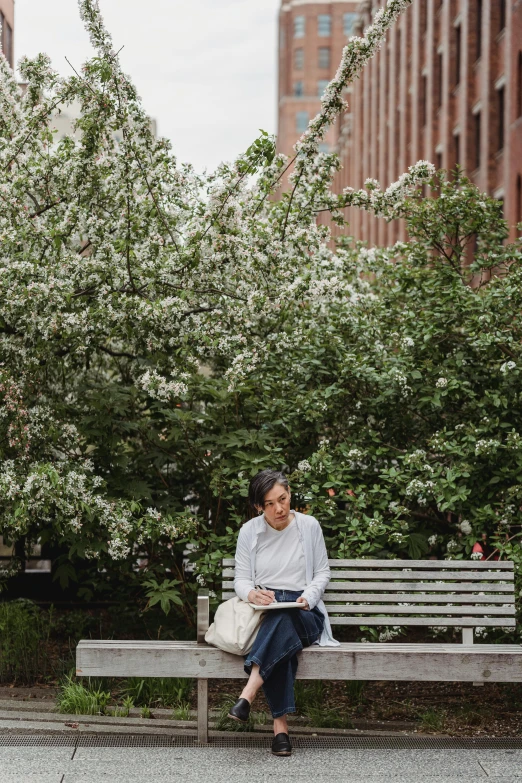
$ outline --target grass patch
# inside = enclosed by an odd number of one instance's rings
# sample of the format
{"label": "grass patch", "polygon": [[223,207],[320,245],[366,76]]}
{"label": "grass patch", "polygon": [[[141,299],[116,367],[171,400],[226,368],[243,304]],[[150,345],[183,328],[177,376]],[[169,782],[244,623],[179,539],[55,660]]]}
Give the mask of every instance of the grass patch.
{"label": "grass patch", "polygon": [[59,713],[85,715],[100,715],[105,714],[106,709],[111,699],[110,691],[105,691],[95,684],[88,680],[86,685],[81,681],[74,681],[71,675],[67,675],[61,686],[60,690],[57,697],[57,704]]}
{"label": "grass patch", "polygon": [[251,711],[248,722],[244,724],[227,717],[231,707],[235,704],[238,698],[226,693],[223,697],[219,708],[219,714],[216,720],[215,729],[219,731],[244,732],[251,732],[255,730],[256,725],[264,725],[267,721],[267,716],[265,712],[257,713]]}
{"label": "grass patch", "polygon": [[297,713],[307,717],[313,727],[322,728],[352,728],[351,720],[342,711],[329,708],[325,705],[326,697],[326,690],[324,682],[319,680],[310,682],[305,682],[297,680],[294,687],[296,709]]}
{"label": "grass patch", "polygon": [[345,692],[350,702],[353,707],[358,707],[365,701],[364,692],[367,685],[367,681],[349,680],[345,682]]}
{"label": "grass patch", "polygon": [[422,729],[432,731],[439,732],[443,730],[446,722],[446,711],[438,711],[433,709],[429,709],[419,715],[420,725]]}
{"label": "grass patch", "polygon": [[122,707],[116,707],[111,710],[106,709],[106,714],[115,717],[128,717],[131,709],[134,707],[134,703],[130,697],[126,697],[123,701]]}
{"label": "grass patch", "polygon": [[177,708],[182,704],[189,703],[194,689],[194,680],[185,678],[128,678],[119,689],[120,696],[131,698],[134,705],[161,708]]}
{"label": "grass patch", "polygon": [[181,702],[178,706],[174,708],[172,715],[172,719],[176,720],[185,721],[190,720],[190,704],[187,702]]}

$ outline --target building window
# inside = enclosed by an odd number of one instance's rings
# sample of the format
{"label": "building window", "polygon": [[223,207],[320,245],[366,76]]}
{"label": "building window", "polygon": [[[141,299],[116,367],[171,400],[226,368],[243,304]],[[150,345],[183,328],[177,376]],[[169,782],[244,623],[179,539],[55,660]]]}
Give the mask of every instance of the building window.
{"label": "building window", "polygon": [[421,17],[421,32],[426,33],[428,26],[428,5],[427,0],[423,0],[420,7]]}
{"label": "building window", "polygon": [[294,96],[298,97],[302,97],[304,93],[303,86],[303,81],[299,80],[294,83],[294,90],[293,92]]}
{"label": "building window", "polygon": [[318,90],[318,97],[322,97],[324,93],[324,92],[327,87],[329,83],[329,80],[319,80],[317,84]]}
{"label": "building window", "polygon": [[480,168],[481,146],[481,112],[477,112],[473,117],[473,131],[474,153],[474,161],[473,159],[474,168]]}
{"label": "building window", "polygon": [[306,22],[305,17],[301,15],[294,17],[294,38],[303,38],[305,35],[305,26]]}
{"label": "building window", "polygon": [[309,115],[307,111],[301,111],[296,113],[296,128],[297,132],[302,133],[307,129],[309,121]]}
{"label": "building window", "polygon": [[500,4],[499,13],[499,33],[506,27],[507,7],[507,0],[499,0]]}
{"label": "building window", "polygon": [[421,127],[425,127],[427,123],[427,107],[428,85],[427,75],[423,75],[421,82],[421,103],[420,107],[421,119]]}
{"label": "building window", "polygon": [[517,105],[517,117],[522,116],[522,51],[519,51],[518,55],[517,70],[517,82],[516,91],[517,99],[516,97]]}
{"label": "building window", "polygon": [[353,33],[355,25],[357,18],[357,13],[343,13],[343,32],[345,36],[351,36]]}
{"label": "building window", "polygon": [[320,69],[325,69],[330,67],[330,47],[319,47],[319,53],[318,64]]}
{"label": "building window", "polygon": [[436,156],[436,165],[437,171],[441,170],[442,168],[443,162],[442,153],[437,151]]}
{"label": "building window", "polygon": [[331,34],[331,15],[327,14],[318,14],[318,33],[319,37],[329,37]]}
{"label": "building window", "polygon": [[455,166],[460,165],[460,135],[455,133],[454,138],[454,146],[455,162]]}
{"label": "building window", "polygon": [[519,173],[517,179],[517,190],[516,219],[517,223],[522,223],[522,178]]}
{"label": "building window", "polygon": [[3,26],[3,51],[8,62],[13,68],[13,33],[12,29],[7,21],[4,21]]}
{"label": "building window", "polygon": [[460,84],[461,64],[462,39],[461,32],[461,28],[460,23],[455,29],[455,85]]}
{"label": "building window", "polygon": [[438,84],[437,95],[438,107],[441,108],[443,101],[443,54],[442,52],[438,54],[437,61],[437,86]]}
{"label": "building window", "polygon": [[294,66],[295,70],[302,70],[304,67],[304,48],[297,48],[294,52]]}
{"label": "building window", "polygon": [[279,41],[279,45],[281,50],[284,50],[286,42],[285,31],[285,30],[282,26],[280,29]]}
{"label": "building window", "polygon": [[482,0],[476,0],[476,59],[480,58],[482,50]]}
{"label": "building window", "polygon": [[501,151],[504,147],[504,119],[505,97],[505,91],[503,86],[497,90],[497,112],[498,120],[497,118],[498,128],[498,142],[497,151]]}

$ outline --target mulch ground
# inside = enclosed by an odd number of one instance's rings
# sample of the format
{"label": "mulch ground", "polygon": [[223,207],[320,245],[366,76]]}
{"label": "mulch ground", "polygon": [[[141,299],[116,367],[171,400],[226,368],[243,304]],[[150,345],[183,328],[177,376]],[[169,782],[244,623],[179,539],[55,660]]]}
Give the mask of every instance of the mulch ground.
{"label": "mulch ground", "polygon": [[[343,682],[326,682],[322,705],[323,713],[341,716],[347,728],[354,727],[363,729],[366,723],[391,723],[390,728],[397,730],[397,721],[419,732],[459,736],[520,736],[522,732],[522,684],[490,683],[477,687],[467,683],[367,682],[354,697],[351,685]],[[238,698],[241,688],[237,680],[212,681],[209,687],[209,703],[211,708],[218,708],[226,693]],[[255,710],[270,713],[262,692],[258,693],[254,706]],[[379,725],[379,729],[385,731],[387,725]]]}
{"label": "mulch ground", "polygon": [[[322,715],[322,727],[328,726],[332,716],[336,718],[332,723],[332,727],[357,728],[377,728],[385,732],[388,724],[390,730],[409,729],[422,733],[441,734],[453,736],[511,737],[522,735],[522,684],[488,683],[478,688],[468,683],[369,682],[355,689],[351,683],[337,682],[325,682],[319,711],[313,712],[316,719]],[[0,699],[54,701],[58,687],[51,685],[35,685],[31,687],[17,687],[4,684],[0,686]],[[239,680],[214,680],[209,682],[209,708],[219,710],[227,696],[238,698],[242,686]],[[261,690],[254,704],[254,712],[265,712],[269,720],[270,712]],[[191,707],[195,709],[197,704],[194,690]],[[297,683],[306,689],[313,685]]]}

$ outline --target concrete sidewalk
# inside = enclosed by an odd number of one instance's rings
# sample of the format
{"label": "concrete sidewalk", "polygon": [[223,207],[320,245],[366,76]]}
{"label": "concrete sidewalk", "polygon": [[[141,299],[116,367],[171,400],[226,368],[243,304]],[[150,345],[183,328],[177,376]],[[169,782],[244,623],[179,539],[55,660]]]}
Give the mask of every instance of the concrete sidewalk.
{"label": "concrete sidewalk", "polygon": [[268,749],[205,747],[201,748],[179,747],[50,747],[0,746],[0,783],[140,783],[155,781],[162,783],[349,783],[423,783],[478,783],[489,779],[498,783],[522,783],[522,750],[435,750],[431,749],[399,750],[327,750],[297,749],[291,758],[274,758]]}

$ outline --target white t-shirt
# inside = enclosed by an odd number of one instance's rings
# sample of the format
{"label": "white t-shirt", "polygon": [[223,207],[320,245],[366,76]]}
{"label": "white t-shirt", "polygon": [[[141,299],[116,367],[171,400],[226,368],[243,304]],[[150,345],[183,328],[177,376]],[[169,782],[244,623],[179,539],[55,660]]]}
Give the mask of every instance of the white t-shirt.
{"label": "white t-shirt", "polygon": [[265,528],[258,538],[256,552],[255,577],[255,584],[265,588],[297,591],[304,590],[306,583],[306,576],[304,552],[296,522],[295,516],[287,527],[280,531],[273,528],[265,521]]}

